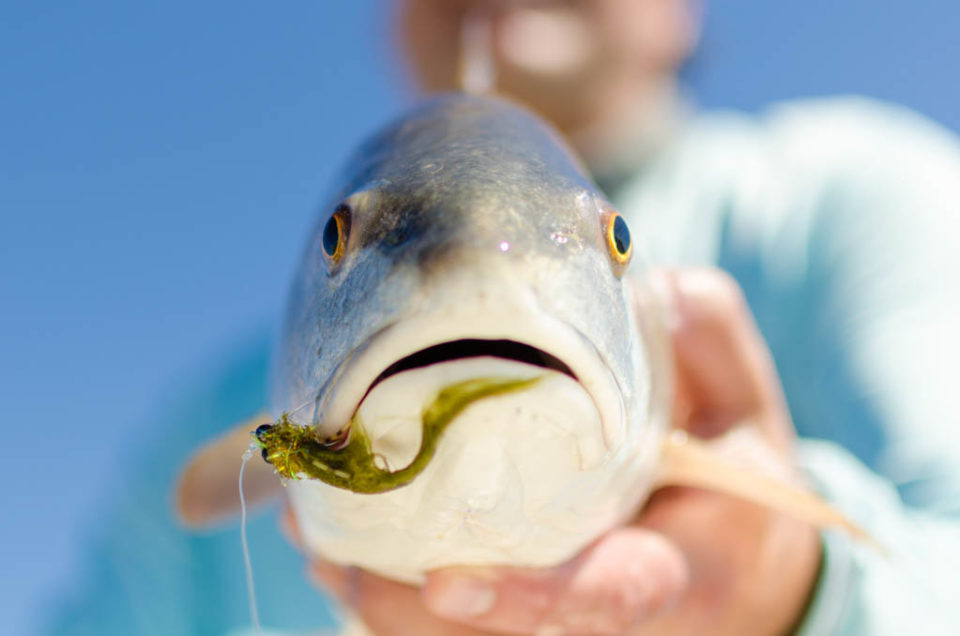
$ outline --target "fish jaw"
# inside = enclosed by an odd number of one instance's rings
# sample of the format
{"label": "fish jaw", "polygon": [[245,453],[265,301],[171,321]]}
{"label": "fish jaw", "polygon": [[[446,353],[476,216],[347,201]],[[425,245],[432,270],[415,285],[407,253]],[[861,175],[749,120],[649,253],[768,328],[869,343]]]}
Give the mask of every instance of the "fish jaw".
{"label": "fish jaw", "polygon": [[370,437],[374,453],[391,471],[406,465],[421,444],[420,411],[442,385],[477,377],[538,378],[528,389],[476,401],[452,422],[437,447],[436,455],[417,478],[403,488],[371,495],[360,495],[313,480],[288,481],[286,490],[306,548],[330,561],[360,566],[404,582],[419,583],[427,570],[459,564],[509,564],[534,567],[557,564],[570,557],[605,530],[633,514],[646,492],[642,485],[651,483],[654,458],[642,456],[644,445],[608,452],[601,436],[598,412],[585,389],[563,372],[498,358],[470,358],[404,371],[378,384],[365,398],[354,422]]}
{"label": "fish jaw", "polygon": [[[416,580],[425,570],[455,563],[541,565],[561,562],[611,526],[629,517],[648,491],[666,421],[661,408],[655,345],[636,333],[637,320],[622,281],[626,265],[615,257],[607,231],[610,209],[555,133],[529,113],[500,100],[445,96],[424,104],[371,137],[347,164],[328,210],[352,209],[346,250],[334,268],[323,241],[330,212],[320,219],[295,280],[275,365],[273,411],[290,411],[293,420],[314,426],[321,437],[332,438],[351,422],[359,406],[393,378],[377,383],[394,364],[433,346],[465,340],[508,341],[540,351],[569,368],[569,377],[534,383],[538,389],[564,396],[587,404],[600,461],[556,462],[541,474],[569,487],[557,491],[555,508],[562,519],[533,515],[520,465],[536,457],[545,444],[523,444],[512,428],[491,439],[488,428],[513,421],[507,406],[527,391],[478,400],[451,422],[435,456],[415,480],[394,491],[363,496],[309,480],[290,481],[288,491],[310,549],[338,563],[359,565],[402,580]],[[430,470],[460,487],[459,494],[419,505],[444,490],[426,487]],[[481,509],[499,500],[512,514],[482,521]],[[419,491],[424,497],[384,508],[381,498],[411,496]],[[471,417],[498,407],[506,410],[488,413],[487,426],[470,426]],[[469,433],[471,442],[457,451],[456,435]],[[436,526],[427,521],[447,516],[454,525]],[[305,404],[314,406],[313,418],[298,410]],[[540,365],[535,372],[550,375],[552,367]]]}
{"label": "fish jaw", "polygon": [[[561,563],[611,527],[631,517],[650,491],[665,421],[651,417],[650,392],[622,392],[620,380],[589,340],[578,330],[553,315],[535,293],[517,277],[496,276],[496,265],[486,264],[474,271],[459,267],[456,279],[444,280],[442,294],[435,287],[408,301],[416,309],[378,332],[351,353],[316,399],[320,436],[330,436],[357,418],[389,470],[402,469],[420,446],[419,412],[445,385],[472,377],[543,378],[530,389],[477,401],[451,423],[429,465],[410,484],[390,492],[363,496],[311,480],[288,481],[286,490],[307,548],[332,562],[357,565],[401,581],[418,582],[429,569],[467,563],[543,566]],[[536,348],[563,362],[571,373],[501,358],[470,357],[403,371],[378,382],[384,371],[399,360],[437,344],[462,340],[509,340]],[[645,359],[637,352],[634,365],[643,368]]]}

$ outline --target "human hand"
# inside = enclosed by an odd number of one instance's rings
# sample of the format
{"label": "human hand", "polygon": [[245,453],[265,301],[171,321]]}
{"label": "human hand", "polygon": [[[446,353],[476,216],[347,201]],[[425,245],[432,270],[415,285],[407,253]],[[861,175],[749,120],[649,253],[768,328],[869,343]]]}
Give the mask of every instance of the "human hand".
{"label": "human hand", "polygon": [[[316,581],[352,610],[377,634],[642,634],[708,633],[713,634],[784,634],[800,620],[816,577],[820,550],[817,530],[764,508],[723,495],[683,488],[671,488],[656,492],[633,524],[609,531],[566,564],[540,569],[459,567],[430,572],[422,589],[406,586],[355,568],[343,568],[317,561],[309,567]],[[718,436],[746,421],[767,441],[773,459],[788,471],[793,431],[772,361],[735,283],[718,271],[685,269],[656,275],[654,288],[668,310],[676,373],[674,427],[708,439]],[[296,542],[296,530],[289,515],[285,524]]]}

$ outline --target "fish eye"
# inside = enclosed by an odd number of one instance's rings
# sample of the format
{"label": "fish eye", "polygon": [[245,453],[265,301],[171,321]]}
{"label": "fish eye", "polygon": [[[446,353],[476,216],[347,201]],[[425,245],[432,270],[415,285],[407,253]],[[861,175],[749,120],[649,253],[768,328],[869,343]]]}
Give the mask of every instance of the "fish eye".
{"label": "fish eye", "polygon": [[336,265],[341,260],[345,253],[350,226],[350,207],[341,204],[336,210],[324,226],[321,239],[321,250],[330,265]]}
{"label": "fish eye", "polygon": [[624,266],[628,263],[632,254],[632,241],[629,229],[626,222],[620,213],[612,212],[608,218],[606,228],[606,239],[608,251],[617,265]]}

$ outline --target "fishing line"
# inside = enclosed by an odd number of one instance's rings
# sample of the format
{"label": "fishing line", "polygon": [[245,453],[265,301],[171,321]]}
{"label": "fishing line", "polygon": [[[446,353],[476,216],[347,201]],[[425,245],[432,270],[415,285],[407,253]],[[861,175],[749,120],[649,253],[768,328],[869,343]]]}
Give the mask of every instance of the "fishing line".
{"label": "fishing line", "polygon": [[[242,456],[242,461],[238,477],[238,488],[240,501],[241,519],[241,541],[244,564],[250,619],[255,632],[259,636],[263,634],[259,616],[252,564],[247,533],[247,509],[243,484],[243,478],[246,467],[249,461],[260,448],[254,439]],[[307,400],[289,413],[292,415],[300,411],[313,402],[313,400]]]}
{"label": "fishing line", "polygon": [[309,399],[293,409],[287,414],[291,417],[301,411],[306,407],[310,405],[315,403],[315,399]]}
{"label": "fishing line", "polygon": [[[243,484],[243,478],[246,466],[255,453],[260,450],[256,441],[251,441],[250,447],[242,454],[242,461],[238,477],[238,486],[241,514],[241,541],[245,572],[249,611],[252,625],[257,636],[263,634],[260,622],[252,564],[247,533],[247,509]],[[291,414],[295,414],[313,402],[313,400],[308,400],[291,411]]]}
{"label": "fishing line", "polygon": [[256,634],[261,635],[262,629],[260,624],[254,582],[254,578],[247,535],[247,514],[245,498],[243,487],[243,479],[244,471],[248,462],[258,448],[254,442],[244,453],[238,479],[238,485],[241,509],[241,539],[245,570],[249,609],[251,621]]}

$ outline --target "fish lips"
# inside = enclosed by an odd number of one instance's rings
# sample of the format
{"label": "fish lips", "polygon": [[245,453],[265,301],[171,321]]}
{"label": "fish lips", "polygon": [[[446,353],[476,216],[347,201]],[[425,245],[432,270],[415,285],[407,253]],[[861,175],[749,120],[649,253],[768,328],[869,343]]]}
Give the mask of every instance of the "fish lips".
{"label": "fish lips", "polygon": [[625,441],[628,413],[614,374],[589,339],[573,327],[538,310],[535,301],[494,316],[469,307],[447,308],[439,312],[416,314],[382,328],[353,350],[340,364],[331,379],[317,395],[314,423],[321,437],[334,437],[338,431],[345,430],[366,396],[377,384],[403,371],[465,358],[492,357],[508,359],[560,372],[576,380],[588,394],[599,416],[607,455],[617,450]]}

